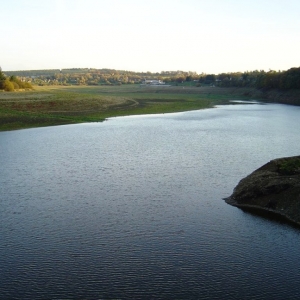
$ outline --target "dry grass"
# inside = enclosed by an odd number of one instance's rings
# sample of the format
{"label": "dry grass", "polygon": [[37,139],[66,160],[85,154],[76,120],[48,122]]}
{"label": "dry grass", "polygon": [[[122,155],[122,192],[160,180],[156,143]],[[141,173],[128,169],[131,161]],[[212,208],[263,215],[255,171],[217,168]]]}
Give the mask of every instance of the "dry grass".
{"label": "dry grass", "polygon": [[35,87],[35,90],[16,92],[0,92],[0,130],[6,130],[23,128],[83,122],[100,121],[108,117],[115,116],[135,114],[160,113],[190,110],[211,107],[216,104],[225,103],[230,99],[234,99],[243,96],[244,99],[249,97],[250,90],[207,87],[202,88],[192,87],[141,87],[138,85],[126,85],[122,86],[69,86],[47,87]]}

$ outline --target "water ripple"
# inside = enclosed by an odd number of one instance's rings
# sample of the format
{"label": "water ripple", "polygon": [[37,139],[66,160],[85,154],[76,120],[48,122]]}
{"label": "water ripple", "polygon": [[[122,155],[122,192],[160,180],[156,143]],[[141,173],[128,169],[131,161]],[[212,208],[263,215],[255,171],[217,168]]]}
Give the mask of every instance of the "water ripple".
{"label": "water ripple", "polygon": [[245,213],[224,203],[223,197],[229,195],[239,179],[270,159],[279,156],[296,155],[300,143],[298,110],[287,106],[269,105],[263,108],[253,103],[249,109],[244,105],[203,111],[143,118],[122,118],[103,123],[44,128],[0,133],[0,160],[2,168],[0,175],[0,237],[1,299],[299,299],[299,230]]}

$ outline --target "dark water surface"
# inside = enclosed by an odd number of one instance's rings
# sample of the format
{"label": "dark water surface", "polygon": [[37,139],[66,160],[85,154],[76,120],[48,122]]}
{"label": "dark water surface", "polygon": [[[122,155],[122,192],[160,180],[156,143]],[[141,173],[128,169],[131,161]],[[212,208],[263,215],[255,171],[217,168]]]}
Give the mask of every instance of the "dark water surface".
{"label": "dark water surface", "polygon": [[240,179],[272,159],[284,156],[299,155],[300,141],[300,107],[273,104],[263,105],[257,104],[247,105],[237,104],[199,111],[172,114],[118,118],[101,123],[49,127],[0,133],[0,299],[253,299],[300,299],[300,229],[249,214],[226,204],[222,199],[230,194]]}

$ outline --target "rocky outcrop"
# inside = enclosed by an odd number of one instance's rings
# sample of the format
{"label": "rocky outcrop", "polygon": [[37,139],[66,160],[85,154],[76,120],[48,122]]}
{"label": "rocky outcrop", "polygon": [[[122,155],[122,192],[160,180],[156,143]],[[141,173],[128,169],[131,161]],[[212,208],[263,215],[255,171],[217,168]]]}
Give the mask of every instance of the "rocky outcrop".
{"label": "rocky outcrop", "polygon": [[284,218],[287,220],[300,225],[300,156],[296,156],[294,157],[289,157],[276,159],[271,161],[241,180],[235,188],[231,196],[225,199],[228,204],[247,210],[259,213],[263,212],[275,214]]}

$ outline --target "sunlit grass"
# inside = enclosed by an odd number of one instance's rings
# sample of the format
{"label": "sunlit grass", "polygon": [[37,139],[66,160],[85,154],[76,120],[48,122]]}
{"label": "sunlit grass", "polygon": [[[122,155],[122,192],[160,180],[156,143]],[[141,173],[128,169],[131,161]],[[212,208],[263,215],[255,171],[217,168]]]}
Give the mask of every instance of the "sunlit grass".
{"label": "sunlit grass", "polygon": [[201,109],[211,107],[217,104],[227,103],[229,99],[241,98],[241,89],[227,89],[204,87],[206,88],[188,87],[141,87],[138,85],[124,85],[120,86],[67,86],[35,87],[34,91],[12,92],[0,92],[0,130],[6,130],[54,125],[68,124],[86,122],[99,122],[109,117],[142,114],[165,113]]}

